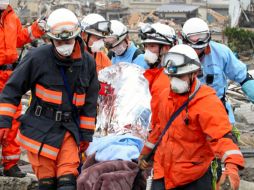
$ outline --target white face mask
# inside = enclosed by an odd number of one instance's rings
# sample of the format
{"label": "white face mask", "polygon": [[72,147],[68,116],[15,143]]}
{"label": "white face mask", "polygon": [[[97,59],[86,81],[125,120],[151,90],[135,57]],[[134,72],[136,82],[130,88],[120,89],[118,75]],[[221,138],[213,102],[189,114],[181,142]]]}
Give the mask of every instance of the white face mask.
{"label": "white face mask", "polygon": [[0,10],[5,10],[8,6],[10,3],[10,1],[8,0],[0,0]]}
{"label": "white face mask", "polygon": [[71,44],[67,44],[59,46],[56,47],[57,52],[61,55],[63,56],[67,56],[66,57],[71,55],[73,51],[75,43]]}
{"label": "white face mask", "polygon": [[94,41],[92,45],[93,46],[90,46],[92,52],[95,53],[101,51],[101,49],[105,48],[104,47],[104,43],[103,39],[99,39],[101,40]]}
{"label": "white face mask", "polygon": [[187,82],[187,81],[182,80],[176,77],[172,77],[170,83],[171,83],[171,87],[172,91],[178,94],[182,94],[188,92],[189,90],[189,86]]}
{"label": "white face mask", "polygon": [[126,43],[122,43],[120,44],[116,47],[111,50],[118,56],[122,55],[126,50],[127,48]]}
{"label": "white face mask", "polygon": [[145,52],[144,56],[145,62],[146,60],[148,64],[153,65],[158,59],[158,55],[157,54],[152,52],[148,49],[146,49]]}

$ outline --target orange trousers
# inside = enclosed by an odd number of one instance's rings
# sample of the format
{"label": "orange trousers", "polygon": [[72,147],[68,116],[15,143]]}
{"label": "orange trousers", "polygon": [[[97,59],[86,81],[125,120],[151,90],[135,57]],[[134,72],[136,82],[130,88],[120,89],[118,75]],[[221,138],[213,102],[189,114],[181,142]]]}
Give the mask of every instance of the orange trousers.
{"label": "orange trousers", "polygon": [[[20,153],[21,153],[19,144],[15,140],[17,135],[18,129],[20,125],[20,122],[17,121],[17,118],[20,116],[22,107],[21,104],[20,104],[18,108],[16,114],[15,112],[14,118],[12,122],[12,126],[7,136],[7,138],[2,146],[2,163],[4,167],[5,170],[8,170],[18,162],[20,157]],[[4,87],[12,72],[13,71],[1,71],[0,69],[0,93],[1,93]]]}
{"label": "orange trousers", "polygon": [[20,149],[20,145],[15,141],[17,134],[20,124],[21,123],[17,121],[17,119],[21,114],[22,105],[20,104],[14,116],[14,118],[12,122],[12,126],[9,132],[5,141],[2,146],[2,163],[4,167],[5,170],[7,170],[16,165],[20,158],[21,151]]}
{"label": "orange trousers", "polygon": [[36,175],[38,179],[49,178],[57,178],[64,175],[71,174],[75,175],[76,176],[78,175],[78,171],[77,169],[79,165],[80,160],[79,159],[79,154],[78,147],[72,135],[68,132],[66,132],[66,133],[56,160],[53,160],[48,158],[28,151],[28,158]]}

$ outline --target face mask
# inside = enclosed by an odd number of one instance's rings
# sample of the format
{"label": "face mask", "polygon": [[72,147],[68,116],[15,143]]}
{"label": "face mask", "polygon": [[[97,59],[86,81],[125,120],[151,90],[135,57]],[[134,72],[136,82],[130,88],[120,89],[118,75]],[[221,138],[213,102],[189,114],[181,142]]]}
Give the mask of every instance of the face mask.
{"label": "face mask", "polygon": [[10,4],[9,0],[0,0],[0,10],[5,10],[8,6]]}
{"label": "face mask", "polygon": [[182,94],[188,92],[189,90],[189,86],[187,82],[187,81],[182,80],[176,77],[172,77],[170,83],[171,83],[171,87],[172,91],[178,94]]}
{"label": "face mask", "polygon": [[75,43],[71,44],[67,44],[56,47],[57,52],[61,55],[63,56],[67,56],[66,57],[71,55],[73,51]]}
{"label": "face mask", "polygon": [[147,61],[148,64],[153,65],[158,59],[158,58],[157,54],[152,52],[148,49],[146,50],[145,51],[144,57],[145,61]]}
{"label": "face mask", "polygon": [[126,43],[122,43],[120,44],[111,50],[118,56],[122,55],[125,51],[126,51],[127,47]]}
{"label": "face mask", "polygon": [[92,52],[94,53],[99,52],[103,47],[104,49],[104,43],[103,39],[100,39],[100,40],[93,42],[92,46],[90,46]]}

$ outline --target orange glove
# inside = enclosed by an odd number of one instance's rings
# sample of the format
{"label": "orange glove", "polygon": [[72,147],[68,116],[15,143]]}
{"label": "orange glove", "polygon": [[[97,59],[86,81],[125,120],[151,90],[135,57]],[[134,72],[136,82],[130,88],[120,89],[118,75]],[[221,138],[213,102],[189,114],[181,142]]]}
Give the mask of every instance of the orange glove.
{"label": "orange glove", "polygon": [[8,128],[1,128],[0,131],[0,144],[3,144],[7,137],[8,133],[10,129]]}
{"label": "orange glove", "polygon": [[80,148],[79,152],[81,153],[85,152],[88,147],[90,142],[86,141],[81,141],[80,144]]}
{"label": "orange glove", "polygon": [[239,188],[240,182],[240,178],[238,173],[238,169],[237,165],[230,163],[226,163],[225,171],[223,172],[221,177],[217,185],[217,190],[238,190]]}

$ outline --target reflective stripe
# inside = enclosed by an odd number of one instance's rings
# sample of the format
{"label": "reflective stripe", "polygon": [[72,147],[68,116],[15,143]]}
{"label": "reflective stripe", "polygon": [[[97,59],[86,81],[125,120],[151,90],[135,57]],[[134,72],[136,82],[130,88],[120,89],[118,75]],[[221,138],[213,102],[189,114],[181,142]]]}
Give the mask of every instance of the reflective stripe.
{"label": "reflective stripe", "polygon": [[61,104],[62,102],[62,92],[50,90],[45,88],[42,86],[38,84],[36,86],[36,96],[38,96],[40,98],[44,101],[57,104]]}
{"label": "reflective stripe", "polygon": [[151,149],[155,148],[153,147],[156,145],[147,141],[145,144],[145,146]]}
{"label": "reflective stripe", "polygon": [[32,32],[32,27],[31,26],[27,27],[28,32],[29,36],[29,37],[31,40],[32,41],[36,39],[33,35]]}
{"label": "reflective stripe", "polygon": [[[39,152],[41,145],[42,144],[34,140],[24,136],[23,135],[19,133],[17,136],[17,139],[21,145],[21,146],[30,151],[37,154]],[[56,160],[59,149],[56,148],[48,145],[44,144],[41,150],[40,155],[44,156],[51,159]]]}
{"label": "reflective stripe", "polygon": [[21,155],[13,155],[11,156],[2,156],[2,159],[7,160],[19,160],[20,156]]}
{"label": "reflective stripe", "polygon": [[58,154],[59,150],[57,148],[44,144],[40,154],[44,156],[52,159],[55,160]]}
{"label": "reflective stripe", "polygon": [[[55,24],[52,26],[51,27],[51,31],[49,31],[53,34],[58,34],[62,32],[62,29],[67,27],[71,30],[73,31],[77,29],[77,24],[75,22],[67,21],[66,22],[62,22]],[[73,27],[74,28],[69,28],[69,27]]]}
{"label": "reflective stripe", "polygon": [[14,117],[15,114],[17,109],[17,106],[11,105],[13,104],[4,103],[0,103],[0,115],[11,116],[9,117]]}
{"label": "reflective stripe", "polygon": [[73,104],[77,106],[83,106],[85,102],[85,98],[86,94],[80,94],[74,93],[73,100]]}
{"label": "reflective stripe", "polygon": [[95,129],[95,118],[93,117],[87,117],[81,116],[80,119],[80,128],[84,129],[88,129],[93,130]]}
{"label": "reflective stripe", "polygon": [[227,158],[228,156],[233,155],[241,155],[242,157],[242,155],[241,151],[237,150],[228,150],[230,151],[226,151],[223,156],[222,158],[222,162],[224,162]]}

